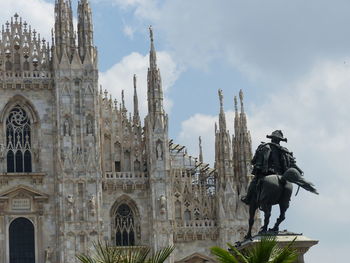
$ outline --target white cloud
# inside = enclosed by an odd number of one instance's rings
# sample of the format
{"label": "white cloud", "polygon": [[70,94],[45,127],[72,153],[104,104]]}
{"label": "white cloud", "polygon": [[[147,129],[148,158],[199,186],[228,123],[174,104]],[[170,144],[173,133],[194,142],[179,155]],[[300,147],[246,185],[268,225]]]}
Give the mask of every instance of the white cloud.
{"label": "white cloud", "polygon": [[123,9],[134,8],[134,11],[135,17],[144,18],[152,18],[154,19],[159,16],[158,4],[159,0],[94,0],[98,2],[101,1],[108,1],[113,3],[117,5],[121,8]]}
{"label": "white cloud", "polygon": [[[213,165],[215,157],[215,132],[214,128],[216,122],[218,125],[218,116],[213,115],[195,114],[188,119],[182,122],[181,127],[181,131],[178,137],[176,142],[186,146],[189,154],[197,157],[199,153],[198,138],[200,135],[202,138],[203,153],[204,161]],[[234,111],[228,111],[224,114],[226,114],[227,129],[233,132],[233,125]]]}
{"label": "white cloud", "polygon": [[[350,199],[349,190],[350,180],[347,169],[349,146],[350,123],[349,119],[350,105],[349,101],[350,95],[350,65],[329,61],[317,64],[309,74],[295,84],[283,87],[258,105],[245,105],[248,112],[248,126],[252,134],[254,150],[260,142],[269,140],[264,137],[276,129],[282,129],[288,139],[288,143],[284,145],[294,152],[299,165],[304,170],[306,178],[314,183],[321,194],[318,196],[302,191],[292,200],[290,208],[287,213],[287,220],[282,224],[282,228],[287,226],[290,231],[301,232],[314,238],[321,238],[321,243],[310,251],[308,256],[312,261],[316,258],[324,259],[319,262],[330,262],[325,259],[330,257],[329,251],[335,251],[344,257],[347,253],[346,246],[338,246],[337,243],[342,242],[350,246],[348,239],[342,238],[335,243],[334,238],[334,233],[339,233],[347,229],[350,223]],[[190,148],[189,152],[196,152],[197,146],[192,143],[193,138],[202,133],[205,141],[210,140],[209,151],[214,153],[213,123],[217,120],[216,116],[196,114],[182,123],[182,129],[179,137],[179,141]],[[232,122],[228,123],[232,132]],[[226,120],[232,120],[231,116]],[[211,160],[214,156],[209,156]]]}
{"label": "white cloud", "polygon": [[10,18],[16,13],[25,21],[35,29],[43,37],[51,42],[51,29],[54,25],[54,5],[45,1],[41,0],[15,0],[17,1],[0,0],[0,6],[1,4],[0,13],[0,17],[2,17],[2,21],[0,21],[1,24],[5,24],[7,20],[10,22]]}
{"label": "white cloud", "polygon": [[134,34],[135,30],[132,26],[128,25],[124,25],[123,30],[124,34],[127,36],[131,39],[132,39]]}
{"label": "white cloud", "polygon": [[210,0],[165,1],[153,0],[110,0],[123,8],[127,8],[134,11],[134,19],[138,21],[142,20],[147,24],[151,23],[165,36],[168,46],[175,53],[175,57],[179,63],[196,67],[205,67],[216,59],[224,60],[250,76],[274,79],[278,77],[284,78],[292,78],[302,73],[315,63],[320,57],[343,60],[343,56],[348,53],[350,42],[350,34],[346,34],[350,18],[347,13],[350,7],[350,2],[345,0],[328,1],[324,0],[311,0],[306,2],[303,0],[287,1],[269,0],[265,1],[255,0],[250,1],[232,0],[223,0],[219,2]]}
{"label": "white cloud", "polygon": [[[126,56],[118,63],[105,72],[100,73],[100,84],[112,94],[114,98],[121,102],[121,91],[124,90],[125,96],[125,102],[128,110],[132,111],[133,107],[133,75],[137,74],[137,89],[139,100],[139,106],[141,117],[145,116],[147,112],[147,72],[149,64],[149,55],[144,55],[134,52],[127,56]],[[169,113],[173,102],[166,96],[169,89],[177,79],[180,72],[172,57],[167,52],[157,52],[157,62],[160,69],[161,69],[162,83],[163,90],[165,94],[164,104],[165,110]]]}

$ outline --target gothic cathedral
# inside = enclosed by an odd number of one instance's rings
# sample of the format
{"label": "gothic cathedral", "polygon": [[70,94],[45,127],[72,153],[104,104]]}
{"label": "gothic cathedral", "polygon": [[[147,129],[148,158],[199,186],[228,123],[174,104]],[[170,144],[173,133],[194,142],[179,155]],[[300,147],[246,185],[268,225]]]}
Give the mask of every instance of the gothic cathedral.
{"label": "gothic cathedral", "polygon": [[51,45],[16,14],[2,28],[0,43],[0,257],[0,263],[77,263],[76,254],[91,252],[93,241],[102,240],[116,246],[150,246],[153,250],[174,244],[176,248],[169,262],[211,262],[209,247],[216,245],[225,246],[226,242],[234,242],[241,239],[246,229],[248,214],[247,209],[240,201],[249,181],[251,153],[251,141],[243,106],[243,92],[239,93],[240,109],[235,97],[235,129],[232,138],[226,128],[222,91],[219,91],[220,110],[219,117],[219,126],[215,128],[215,167],[211,168],[204,161],[199,138],[200,155],[196,158],[188,155],[185,147],[168,138],[168,117],[163,107],[163,95],[160,71],[158,67],[152,29],[150,27],[150,62],[148,72],[148,112],[142,125],[139,115],[136,79],[134,75],[134,102],[133,115],[129,114],[123,102],[119,105],[98,88],[97,50],[93,42],[92,13],[87,0],[79,0],[77,33],[74,32],[72,10],[70,0],[55,0],[55,21]]}

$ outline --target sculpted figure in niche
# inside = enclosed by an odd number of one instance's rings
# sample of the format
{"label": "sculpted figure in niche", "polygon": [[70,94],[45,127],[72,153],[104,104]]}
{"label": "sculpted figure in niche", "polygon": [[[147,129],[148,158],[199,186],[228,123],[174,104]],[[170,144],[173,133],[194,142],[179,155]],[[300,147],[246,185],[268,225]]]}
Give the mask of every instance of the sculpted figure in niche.
{"label": "sculpted figure in niche", "polygon": [[228,209],[227,207],[228,212],[232,218],[234,217],[237,209],[237,204],[234,196],[230,196],[228,200]]}
{"label": "sculpted figure in niche", "polygon": [[70,136],[70,127],[69,120],[67,119],[65,119],[63,129],[64,136]]}
{"label": "sculpted figure in niche", "polygon": [[68,195],[67,198],[67,206],[68,210],[67,215],[68,213],[68,219],[72,221],[73,220],[74,210],[74,199],[72,195]]}
{"label": "sculpted figure in niche", "polygon": [[158,141],[156,147],[156,154],[157,160],[163,160],[163,152],[162,145],[161,141]]}
{"label": "sculpted figure in niche", "polygon": [[92,216],[95,216],[96,212],[96,199],[94,195],[91,195],[89,201],[89,209]]}
{"label": "sculpted figure in niche", "polygon": [[46,250],[45,248],[45,263],[51,263],[52,251],[53,250],[49,247],[48,246]]}
{"label": "sculpted figure in niche", "polygon": [[87,134],[92,134],[93,133],[92,122],[89,118],[87,121]]}
{"label": "sculpted figure in niche", "polygon": [[166,210],[166,197],[163,195],[161,195],[159,199],[160,209],[160,214],[165,214]]}
{"label": "sculpted figure in niche", "polygon": [[0,160],[4,159],[5,157],[5,153],[6,149],[4,145],[2,144],[0,144]]}
{"label": "sculpted figure in niche", "polygon": [[37,162],[39,161],[39,149],[35,148],[37,149],[33,149],[34,160]]}

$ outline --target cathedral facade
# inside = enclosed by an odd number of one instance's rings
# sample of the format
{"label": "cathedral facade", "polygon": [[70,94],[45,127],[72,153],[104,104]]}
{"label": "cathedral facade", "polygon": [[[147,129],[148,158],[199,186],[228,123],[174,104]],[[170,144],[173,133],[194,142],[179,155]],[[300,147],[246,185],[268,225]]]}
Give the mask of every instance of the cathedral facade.
{"label": "cathedral facade", "polygon": [[77,262],[75,255],[82,253],[90,253],[94,242],[101,240],[115,246],[150,246],[153,250],[175,244],[175,249],[170,262],[199,262],[210,261],[209,248],[215,245],[225,246],[226,242],[234,242],[241,239],[247,229],[248,209],[239,201],[247,188],[251,156],[251,141],[243,105],[243,92],[239,93],[239,103],[235,97],[235,129],[232,138],[226,126],[222,92],[219,91],[220,111],[218,124],[215,128],[215,164],[213,169],[204,162],[200,139],[200,153],[198,157],[189,156],[185,147],[177,144],[168,137],[168,117],[163,107],[163,95],[160,71],[157,62],[152,29],[150,28],[151,47],[148,74],[148,112],[142,124],[139,114],[136,79],[134,75],[134,107],[131,115],[125,107],[123,99],[120,105],[99,88],[98,77],[97,50],[93,42],[93,29],[91,9],[87,0],[80,0],[78,6],[78,31],[74,33],[72,8],[69,0],[57,0],[55,4],[55,21],[51,45],[16,14],[2,28],[0,46],[0,263],[35,262],[67,263]]}

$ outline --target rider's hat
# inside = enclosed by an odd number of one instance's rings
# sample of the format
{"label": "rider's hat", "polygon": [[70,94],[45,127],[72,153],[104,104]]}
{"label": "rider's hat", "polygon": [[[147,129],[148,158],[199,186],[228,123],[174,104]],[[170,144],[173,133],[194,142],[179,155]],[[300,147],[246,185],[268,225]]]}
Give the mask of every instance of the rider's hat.
{"label": "rider's hat", "polygon": [[287,142],[287,138],[285,138],[284,139],[283,134],[281,130],[276,130],[274,131],[273,131],[271,135],[267,135],[266,137],[272,139],[279,139],[277,140],[282,141]]}

